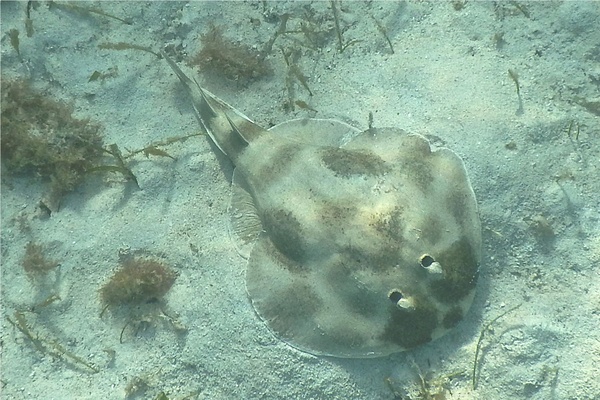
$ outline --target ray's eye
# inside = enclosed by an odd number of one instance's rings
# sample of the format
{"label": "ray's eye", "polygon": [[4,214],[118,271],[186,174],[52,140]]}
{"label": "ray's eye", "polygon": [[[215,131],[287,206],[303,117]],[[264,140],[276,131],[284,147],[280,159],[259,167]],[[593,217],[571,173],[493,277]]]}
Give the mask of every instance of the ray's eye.
{"label": "ray's eye", "polygon": [[427,268],[431,266],[435,261],[433,257],[428,254],[425,254],[420,257],[419,262],[422,267]]}
{"label": "ray's eye", "polygon": [[388,297],[394,304],[397,304],[403,297],[402,293],[398,290],[396,289],[394,289],[389,292]]}
{"label": "ray's eye", "polygon": [[415,304],[414,299],[410,296],[405,296],[401,293],[399,289],[393,289],[388,293],[388,297],[392,303],[394,303],[398,309],[406,311],[411,311],[415,309]]}
{"label": "ray's eye", "polygon": [[439,262],[436,261],[431,255],[427,254],[423,254],[419,259],[419,263],[422,267],[426,269],[427,272],[431,274],[432,277],[436,277],[433,279],[438,279],[443,276],[443,271],[442,267]]}

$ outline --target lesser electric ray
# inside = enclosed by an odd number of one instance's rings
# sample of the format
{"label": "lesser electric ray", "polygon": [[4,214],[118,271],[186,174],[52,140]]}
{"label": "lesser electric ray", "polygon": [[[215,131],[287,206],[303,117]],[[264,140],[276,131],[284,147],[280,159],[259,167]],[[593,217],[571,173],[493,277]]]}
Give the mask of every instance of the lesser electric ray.
{"label": "lesser electric ray", "polygon": [[230,208],[233,232],[240,242],[240,252],[248,257],[246,280],[248,294],[257,313],[268,325],[275,335],[296,348],[314,354],[342,357],[377,357],[408,349],[428,342],[444,334],[461,320],[472,302],[480,259],[481,231],[475,197],[461,159],[447,148],[433,149],[424,137],[395,128],[372,128],[363,132],[336,120],[299,119],[286,122],[266,130],[191,80],[165,55],[167,61],[186,88],[198,117],[214,143],[235,165],[232,202]]}

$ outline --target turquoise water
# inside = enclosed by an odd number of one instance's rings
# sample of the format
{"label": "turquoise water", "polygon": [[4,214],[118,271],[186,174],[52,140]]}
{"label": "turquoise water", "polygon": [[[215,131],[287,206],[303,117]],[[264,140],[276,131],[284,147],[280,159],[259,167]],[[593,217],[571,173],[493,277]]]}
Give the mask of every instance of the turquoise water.
{"label": "turquoise water", "polygon": [[[464,399],[593,399],[600,391],[596,361],[600,357],[599,312],[600,215],[598,165],[600,54],[599,7],[597,2],[409,2],[335,3],[335,15],[330,2],[153,2],[39,3],[1,2],[2,131],[2,398],[26,399],[168,398],[263,398],[368,399],[418,398],[425,394]],[[462,321],[444,337],[409,351],[372,359],[340,359],[314,356],[294,349],[273,335],[253,309],[245,288],[245,261],[230,238],[228,208],[233,166],[205,136],[181,84],[163,59],[157,56],[162,50],[197,82],[265,128],[296,118],[333,118],[361,129],[389,125],[426,136],[435,146],[447,146],[462,157],[478,201],[483,233],[482,261],[473,305]],[[47,151],[76,148],[87,119],[98,125],[104,151],[86,165],[67,192],[53,192],[60,163],[40,166],[35,153],[25,153],[22,170],[12,161],[17,149],[6,145],[15,121],[26,121],[28,138],[51,138],[41,147]],[[111,307],[102,288],[131,259],[154,259],[177,274],[171,286],[168,273],[162,286],[136,302]],[[36,97],[35,112],[7,89],[26,81]],[[58,110],[71,106],[72,124],[63,125]]]}

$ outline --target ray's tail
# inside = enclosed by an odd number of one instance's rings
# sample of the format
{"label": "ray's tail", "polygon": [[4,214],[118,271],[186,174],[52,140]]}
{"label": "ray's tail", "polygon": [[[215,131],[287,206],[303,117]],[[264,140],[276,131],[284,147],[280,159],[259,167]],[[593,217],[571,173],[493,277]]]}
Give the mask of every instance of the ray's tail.
{"label": "ray's tail", "polygon": [[217,147],[235,163],[240,153],[255,139],[267,131],[256,124],[243,114],[199,85],[196,80],[190,79],[178,66],[172,59],[162,52],[164,58],[183,84],[190,97],[194,110],[199,121]]}

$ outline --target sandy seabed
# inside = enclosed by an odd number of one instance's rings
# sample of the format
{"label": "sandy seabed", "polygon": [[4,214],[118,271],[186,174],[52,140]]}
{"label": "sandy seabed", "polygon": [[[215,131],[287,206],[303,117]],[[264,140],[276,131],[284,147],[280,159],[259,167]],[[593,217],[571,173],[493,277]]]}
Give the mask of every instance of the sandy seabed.
{"label": "sandy seabed", "polygon": [[[395,126],[427,136],[457,152],[464,160],[480,205],[484,243],[478,290],[473,306],[463,322],[443,338],[413,350],[378,359],[336,359],[305,354],[276,339],[253,310],[244,287],[245,260],[238,255],[227,231],[231,165],[214,151],[206,137],[195,137],[164,148],[173,158],[137,155],[127,161],[141,188],[113,173],[95,174],[65,197],[50,215],[39,205],[49,186],[36,177],[2,171],[1,392],[2,399],[233,399],[598,399],[600,389],[600,3],[583,1],[515,2],[336,2],[345,50],[340,53],[331,2],[126,2],[62,3],[38,2],[29,11],[35,33],[28,38],[25,28],[27,2],[1,2],[1,80],[22,78],[46,95],[74,104],[76,118],[88,118],[103,125],[105,144],[116,143],[124,152],[172,137],[199,133],[201,129],[178,81],[165,61],[146,51],[102,49],[99,44],[124,42],[179,56],[178,63],[202,85],[266,127],[297,117],[335,118],[365,129],[370,111],[376,126]],[[99,290],[127,254],[159,257],[175,269],[179,275],[158,311],[103,312]],[[200,37],[216,25],[228,41],[260,50],[273,38],[286,12],[293,31],[278,38],[266,59],[271,73],[247,80],[224,77],[218,69],[201,73],[185,65],[201,48]],[[29,242],[43,246],[46,257],[60,263],[41,284],[28,278],[21,265]],[[290,73],[284,55],[296,52],[295,61],[313,95]],[[19,54],[11,41],[12,29],[19,30]],[[472,374],[477,345],[480,349],[474,389]],[[89,82],[94,71],[117,74]],[[292,86],[295,111],[288,106]],[[311,39],[306,27],[320,33]],[[56,301],[40,306],[51,295]],[[519,305],[490,325],[490,321]]]}

